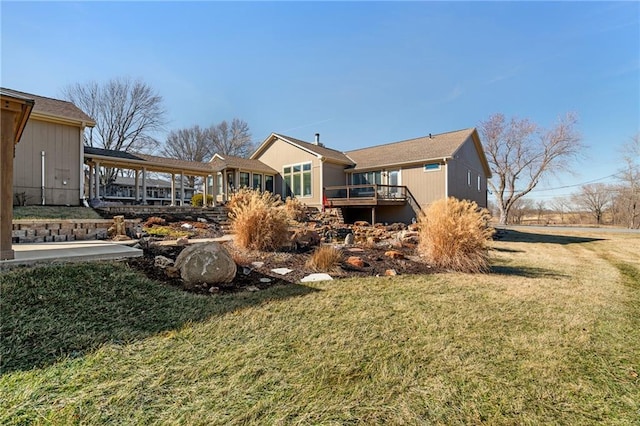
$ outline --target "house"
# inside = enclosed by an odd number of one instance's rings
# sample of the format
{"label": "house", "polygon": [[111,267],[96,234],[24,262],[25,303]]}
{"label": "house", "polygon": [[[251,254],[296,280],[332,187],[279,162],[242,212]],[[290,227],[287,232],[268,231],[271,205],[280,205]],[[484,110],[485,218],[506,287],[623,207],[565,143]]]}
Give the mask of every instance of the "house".
{"label": "house", "polygon": [[3,93],[10,95],[31,99],[35,102],[29,119],[22,135],[21,143],[16,145],[13,175],[13,186],[14,202],[22,204],[80,205],[83,196],[84,176],[82,168],[83,160],[83,139],[84,129],[95,125],[94,120],[70,102],[2,88]]}
{"label": "house", "polygon": [[275,191],[283,196],[295,196],[308,205],[314,207],[333,207],[341,209],[346,221],[352,221],[361,219],[381,222],[410,221],[416,218],[419,211],[438,199],[449,196],[474,201],[481,207],[487,207],[487,180],[492,176],[476,129],[471,128],[344,152],[328,148],[321,144],[317,133],[314,144],[272,132],[250,157],[278,171],[275,181]]}

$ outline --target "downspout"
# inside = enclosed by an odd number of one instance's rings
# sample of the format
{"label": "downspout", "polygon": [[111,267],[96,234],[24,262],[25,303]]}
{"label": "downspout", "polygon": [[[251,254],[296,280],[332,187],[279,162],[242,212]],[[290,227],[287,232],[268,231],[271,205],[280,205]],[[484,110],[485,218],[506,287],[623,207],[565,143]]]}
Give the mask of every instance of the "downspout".
{"label": "downspout", "polygon": [[[320,210],[324,212],[324,185],[323,181],[324,169],[324,162],[325,158],[322,156],[319,157],[320,161],[320,177],[319,181],[320,187],[320,202],[321,206]],[[319,134],[315,134],[318,136],[319,138]]]}
{"label": "downspout", "polygon": [[80,163],[79,178],[79,193],[81,204],[87,206],[85,195],[85,187],[84,164],[84,149],[83,136],[85,125],[83,121],[79,130],[80,134],[80,158],[79,165]]}
{"label": "downspout", "polygon": [[45,203],[45,151],[41,151],[41,203],[44,207]]}
{"label": "downspout", "polygon": [[444,193],[445,195],[445,199],[448,199],[449,195],[448,180],[448,167],[447,160],[449,160],[445,157],[446,158],[443,158],[445,169],[445,189]]}

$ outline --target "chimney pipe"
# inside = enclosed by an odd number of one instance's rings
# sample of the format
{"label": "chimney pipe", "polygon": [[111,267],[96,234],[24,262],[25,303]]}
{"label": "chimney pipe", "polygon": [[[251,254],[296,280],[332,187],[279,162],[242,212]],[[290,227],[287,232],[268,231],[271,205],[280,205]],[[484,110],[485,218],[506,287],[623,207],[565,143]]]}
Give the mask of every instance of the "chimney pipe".
{"label": "chimney pipe", "polygon": [[318,145],[319,145],[320,141],[320,135],[319,133],[315,133],[315,144]]}
{"label": "chimney pipe", "polygon": [[432,135],[433,134],[429,133],[429,139],[432,139]]}

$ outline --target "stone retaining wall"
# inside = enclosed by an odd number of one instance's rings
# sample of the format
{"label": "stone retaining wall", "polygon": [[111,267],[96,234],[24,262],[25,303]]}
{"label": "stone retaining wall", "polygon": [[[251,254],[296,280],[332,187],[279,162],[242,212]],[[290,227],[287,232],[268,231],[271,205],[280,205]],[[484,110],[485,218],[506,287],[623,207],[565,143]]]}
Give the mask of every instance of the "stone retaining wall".
{"label": "stone retaining wall", "polygon": [[[13,243],[31,243],[54,242],[81,240],[95,240],[106,239],[108,230],[114,224],[114,220],[104,219],[79,219],[67,220],[45,219],[23,219],[19,220],[13,220],[12,239]],[[128,235],[133,234],[133,227],[141,221],[139,220],[126,220],[125,225]]]}

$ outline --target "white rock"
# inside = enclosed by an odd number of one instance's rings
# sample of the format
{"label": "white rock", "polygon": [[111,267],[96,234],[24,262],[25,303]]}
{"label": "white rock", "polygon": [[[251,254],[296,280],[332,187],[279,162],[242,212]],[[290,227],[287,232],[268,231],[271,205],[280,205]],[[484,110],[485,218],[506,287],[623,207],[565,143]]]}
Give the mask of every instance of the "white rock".
{"label": "white rock", "polygon": [[272,282],[272,279],[264,277],[262,278],[260,278],[260,282],[263,283],[268,283]]}
{"label": "white rock", "polygon": [[154,266],[163,269],[167,268],[168,266],[172,266],[175,262],[171,259],[161,255],[159,255],[154,257]]}
{"label": "white rock", "polygon": [[263,266],[264,264],[264,262],[258,261],[254,261],[256,262],[252,262],[251,265],[256,268],[259,268]]}
{"label": "white rock", "polygon": [[197,218],[197,221],[201,223],[206,223],[208,222],[206,218],[199,218],[201,217]]}
{"label": "white rock", "polygon": [[285,275],[293,271],[293,270],[286,268],[276,268],[271,270],[273,272],[280,275]]}
{"label": "white rock", "polygon": [[181,226],[181,228],[186,229],[192,229],[193,227],[194,226],[188,223],[183,223]]}
{"label": "white rock", "polygon": [[261,290],[258,287],[254,286],[248,286],[250,287],[246,287],[245,290],[251,292],[256,292]]}
{"label": "white rock", "polygon": [[334,279],[328,274],[324,273],[315,273],[307,276],[301,279],[301,282],[314,282],[332,280]]}
{"label": "white rock", "polygon": [[234,278],[236,273],[236,265],[231,256],[223,246],[216,242],[209,242],[192,245],[185,248],[178,256],[175,262],[175,267],[179,269],[183,280],[186,284],[206,283],[209,284],[226,283],[230,283]]}

